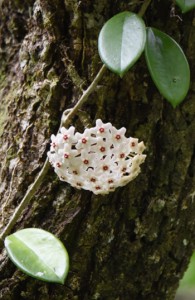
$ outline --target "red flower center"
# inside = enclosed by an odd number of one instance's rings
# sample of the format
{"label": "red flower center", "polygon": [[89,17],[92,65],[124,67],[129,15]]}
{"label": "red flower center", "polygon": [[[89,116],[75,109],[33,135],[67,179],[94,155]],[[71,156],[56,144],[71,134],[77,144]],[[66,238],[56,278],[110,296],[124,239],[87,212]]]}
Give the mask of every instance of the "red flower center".
{"label": "red flower center", "polygon": [[83,138],[82,141],[83,144],[86,144],[87,143],[87,139],[85,138]]}
{"label": "red flower center", "polygon": [[101,152],[105,152],[106,148],[105,150],[105,147],[101,147],[100,150]]}
{"label": "red flower center", "polygon": [[103,170],[105,171],[108,170],[108,166],[103,166]]}
{"label": "red flower center", "polygon": [[103,128],[101,128],[99,129],[100,133],[102,133],[106,130]]}
{"label": "red flower center", "polygon": [[92,182],[96,182],[96,179],[95,178],[91,178],[90,181]]}
{"label": "red flower center", "polygon": [[100,186],[96,186],[95,188],[96,190],[100,190],[102,188]]}
{"label": "red flower center", "polygon": [[64,135],[63,138],[65,141],[68,139],[68,135]]}

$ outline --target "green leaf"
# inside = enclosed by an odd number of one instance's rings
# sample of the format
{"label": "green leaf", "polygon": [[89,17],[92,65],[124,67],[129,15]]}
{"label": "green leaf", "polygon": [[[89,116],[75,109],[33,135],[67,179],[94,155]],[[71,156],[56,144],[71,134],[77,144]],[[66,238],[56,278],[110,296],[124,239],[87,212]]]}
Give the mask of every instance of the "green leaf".
{"label": "green leaf", "polygon": [[195,9],[195,0],[176,0],[176,4],[179,6],[182,11],[182,13],[185,13],[193,9],[194,7]]}
{"label": "green leaf", "polygon": [[98,44],[98,48],[101,59],[109,69],[118,74],[122,77],[129,69],[138,59],[142,53],[144,49],[146,38],[146,31],[144,21],[137,15],[130,12],[123,12],[116,15],[107,21],[101,30],[99,35]]}
{"label": "green leaf", "polygon": [[55,236],[48,232],[41,229],[32,228],[28,228],[19,231],[5,238],[5,246],[9,256],[13,263],[20,269],[29,275],[41,280],[52,282],[62,283],[63,284],[67,275],[69,267],[69,259],[68,254],[65,248],[61,242]]}
{"label": "green leaf", "polygon": [[157,87],[160,93],[171,103],[174,108],[181,102],[183,101],[186,96],[189,89],[190,81],[190,71],[187,59],[186,59],[185,55],[179,45],[171,37],[164,33],[154,28],[147,28],[147,37],[145,50],[145,54],[148,67],[153,80]]}

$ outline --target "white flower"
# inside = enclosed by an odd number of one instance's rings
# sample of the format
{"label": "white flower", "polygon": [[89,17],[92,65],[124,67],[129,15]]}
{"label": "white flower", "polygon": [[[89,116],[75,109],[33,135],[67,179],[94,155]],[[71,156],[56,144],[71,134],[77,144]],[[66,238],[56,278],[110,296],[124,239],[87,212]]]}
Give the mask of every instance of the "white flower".
{"label": "white flower", "polygon": [[146,155],[142,154],[145,148],[144,143],[135,138],[126,138],[125,135],[126,130],[124,127],[118,130],[110,123],[105,124],[99,119],[97,119],[95,127],[85,130],[82,134],[77,132],[75,134],[75,129],[72,125],[69,129],[62,127],[57,135],[51,135],[51,146],[48,155],[49,160],[60,179],[67,182],[78,189],[82,188],[91,191],[95,194],[106,194],[116,189],[117,187],[125,185],[136,177],[140,172],[140,165],[144,162]]}

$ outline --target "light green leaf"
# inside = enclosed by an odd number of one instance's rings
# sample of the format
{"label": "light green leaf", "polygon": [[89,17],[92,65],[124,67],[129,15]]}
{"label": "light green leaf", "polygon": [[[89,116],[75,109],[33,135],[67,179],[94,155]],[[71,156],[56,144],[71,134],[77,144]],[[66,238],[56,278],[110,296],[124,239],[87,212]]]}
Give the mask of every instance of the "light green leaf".
{"label": "light green leaf", "polygon": [[122,77],[129,69],[138,59],[144,50],[146,38],[146,31],[144,21],[137,15],[130,12],[123,12],[116,15],[107,21],[101,30],[99,35],[98,44],[98,48],[100,56],[102,60],[106,65],[109,69],[118,74]]}
{"label": "light green leaf", "polygon": [[154,28],[147,28],[147,37],[145,50],[145,54],[148,67],[153,80],[161,94],[171,103],[173,107],[176,107],[179,103],[183,101],[186,96],[189,89],[190,79],[190,71],[187,59],[186,59],[185,55],[179,45],[171,37],[164,33]]}
{"label": "light green leaf", "polygon": [[41,280],[52,282],[64,283],[66,277],[68,272],[69,266],[69,259],[68,254],[65,248],[61,242],[52,234],[48,232],[41,229],[33,228],[28,228],[19,231],[5,238],[5,246],[9,256],[13,263],[20,269],[29,275]]}
{"label": "light green leaf", "polygon": [[185,13],[193,9],[194,7],[195,9],[195,0],[176,0],[177,5],[179,6],[182,11],[182,13]]}

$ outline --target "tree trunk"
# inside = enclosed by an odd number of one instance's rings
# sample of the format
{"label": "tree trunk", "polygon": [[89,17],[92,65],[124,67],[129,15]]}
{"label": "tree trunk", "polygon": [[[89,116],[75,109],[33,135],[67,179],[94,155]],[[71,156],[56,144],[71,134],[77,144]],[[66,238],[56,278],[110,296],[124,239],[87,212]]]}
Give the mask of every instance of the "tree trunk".
{"label": "tree trunk", "polygon": [[[82,109],[88,112],[93,122],[98,118],[111,123],[117,128],[127,127],[127,136],[137,137],[145,142],[147,158],[138,177],[126,186],[104,196],[96,196],[87,191],[75,189],[59,180],[51,168],[30,204],[24,211],[13,231],[26,227],[36,227],[48,230],[59,237],[66,247],[70,256],[70,271],[64,285],[41,282],[25,275],[14,266],[3,250],[0,259],[0,299],[66,300],[70,299],[143,300],[173,300],[180,279],[187,266],[194,247],[195,213],[195,181],[194,177],[195,163],[194,147],[195,143],[195,106],[193,102],[195,86],[191,83],[191,89],[184,102],[175,109],[162,98],[154,86],[143,56],[122,79],[108,70],[86,105]],[[1,163],[0,180],[2,230],[43,165],[49,146],[50,135],[57,132],[60,122],[62,112],[76,103],[83,90],[89,85],[102,65],[97,50],[98,34],[105,21],[118,12],[126,10],[138,12],[142,3],[138,1],[64,0],[7,0],[2,3],[0,22],[0,159]],[[195,34],[194,12],[190,12],[182,16],[178,8],[173,15],[170,1],[152,1],[144,17],[147,26],[156,27],[174,37],[186,52],[191,68],[191,73],[194,74],[195,64],[194,54]],[[78,129],[83,130],[79,120],[75,117],[72,122]],[[182,22],[177,15],[183,18]]]}

